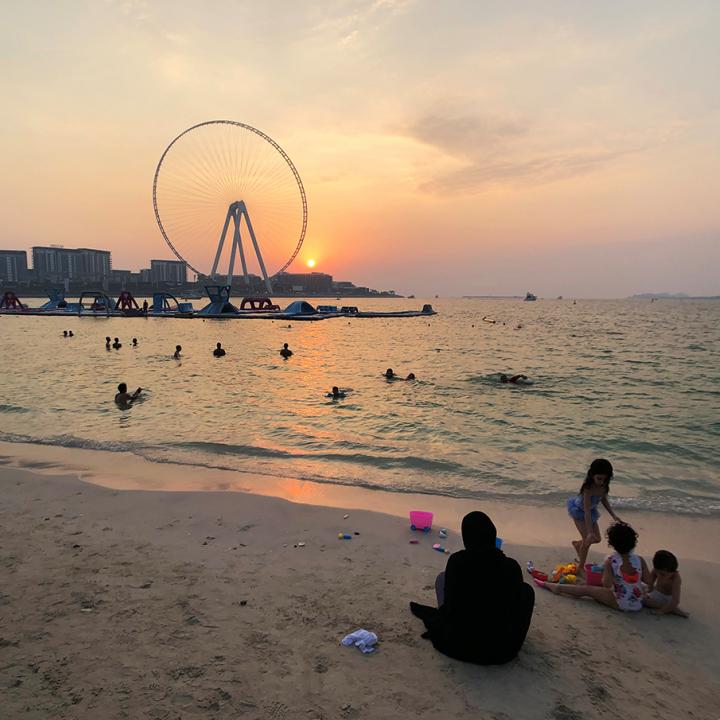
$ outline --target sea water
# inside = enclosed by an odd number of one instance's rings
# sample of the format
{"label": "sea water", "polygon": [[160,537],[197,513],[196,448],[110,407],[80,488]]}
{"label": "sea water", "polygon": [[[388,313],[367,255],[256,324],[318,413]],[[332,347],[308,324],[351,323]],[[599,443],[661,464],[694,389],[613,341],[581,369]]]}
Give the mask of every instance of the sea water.
{"label": "sea water", "polygon": [[[135,318],[0,317],[0,439],[129,452],[160,462],[196,465],[233,469],[264,475],[482,499],[558,504],[579,489],[589,462],[596,457],[608,457],[617,470],[610,497],[620,506],[701,514],[720,513],[720,301],[640,301],[441,299],[430,300],[358,299],[363,309],[413,309],[432,301],[438,316],[401,319],[329,319],[320,322]],[[112,402],[118,382],[149,389],[143,401],[124,411]],[[526,373],[534,383],[526,387],[499,383],[499,373]],[[413,371],[418,380],[387,382],[382,375],[389,366],[401,377]],[[325,397],[334,384],[348,393],[341,401]],[[106,350],[104,337],[120,337],[122,349]],[[215,359],[211,351],[219,340],[227,350],[225,358]],[[286,341],[295,354],[286,362],[277,352]],[[176,343],[183,346],[181,361],[172,358]],[[63,338],[64,329],[73,329],[74,338]]]}

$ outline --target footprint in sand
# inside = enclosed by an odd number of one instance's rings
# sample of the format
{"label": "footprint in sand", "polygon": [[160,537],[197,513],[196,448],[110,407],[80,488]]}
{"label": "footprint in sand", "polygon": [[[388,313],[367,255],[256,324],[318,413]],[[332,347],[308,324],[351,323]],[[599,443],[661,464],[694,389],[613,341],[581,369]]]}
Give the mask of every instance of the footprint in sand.
{"label": "footprint in sand", "polygon": [[549,717],[555,720],[583,720],[583,714],[561,703],[557,703],[550,712]]}
{"label": "footprint in sand", "polygon": [[266,716],[272,720],[284,720],[288,717],[289,707],[280,702],[274,702],[264,706]]}

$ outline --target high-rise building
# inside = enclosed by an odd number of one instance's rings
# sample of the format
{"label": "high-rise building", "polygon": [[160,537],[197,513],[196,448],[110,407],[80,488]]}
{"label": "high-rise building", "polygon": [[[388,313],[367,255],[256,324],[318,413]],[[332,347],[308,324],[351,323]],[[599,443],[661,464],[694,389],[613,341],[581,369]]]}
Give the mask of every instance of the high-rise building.
{"label": "high-rise building", "polygon": [[150,276],[153,283],[161,282],[178,283],[185,283],[187,280],[187,272],[186,265],[183,261],[169,260],[151,260]]}
{"label": "high-rise building", "polygon": [[63,282],[67,281],[104,283],[109,279],[112,265],[110,251],[85,248],[69,249],[59,246],[53,246],[45,247],[37,246],[32,248],[33,267],[37,281]]}
{"label": "high-rise building", "polygon": [[26,251],[7,250],[0,250],[0,281],[14,283],[26,278],[28,274],[27,259],[27,255]]}

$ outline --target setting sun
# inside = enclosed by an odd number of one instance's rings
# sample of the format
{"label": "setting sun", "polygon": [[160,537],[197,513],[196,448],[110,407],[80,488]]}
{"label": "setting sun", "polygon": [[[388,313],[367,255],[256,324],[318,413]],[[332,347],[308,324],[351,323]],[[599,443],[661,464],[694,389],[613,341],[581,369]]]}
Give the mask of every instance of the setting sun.
{"label": "setting sun", "polygon": [[306,263],[307,267],[312,268],[314,268],[316,264],[316,261],[313,259],[308,259]]}

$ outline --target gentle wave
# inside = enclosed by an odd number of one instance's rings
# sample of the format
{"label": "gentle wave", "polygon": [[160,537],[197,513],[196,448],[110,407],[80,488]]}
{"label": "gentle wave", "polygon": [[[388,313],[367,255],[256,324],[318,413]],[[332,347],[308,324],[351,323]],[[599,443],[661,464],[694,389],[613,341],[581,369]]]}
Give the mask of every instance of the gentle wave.
{"label": "gentle wave", "polygon": [[31,412],[29,408],[25,408],[25,407],[7,404],[0,404],[0,413],[26,413]]}
{"label": "gentle wave", "polygon": [[[408,485],[365,480],[361,477],[346,478],[335,475],[331,477],[313,472],[297,472],[298,466],[286,463],[276,468],[240,466],[224,461],[220,458],[236,456],[275,459],[322,459],[326,456],[307,455],[303,456],[251,446],[225,445],[221,443],[176,443],[165,446],[140,444],[125,442],[89,440],[67,435],[44,438],[34,438],[25,435],[0,433],[0,441],[65,447],[98,451],[131,453],[150,462],[249,473],[262,476],[294,479],[319,483],[361,487],[365,489],[404,493],[417,493],[430,495],[537,505],[539,509],[549,506],[562,506],[570,493],[551,490],[529,493],[519,487],[517,482],[510,478],[503,479],[500,485],[517,487],[517,491],[509,493],[496,490],[460,485],[442,488],[421,482]],[[675,512],[683,514],[710,516],[720,515],[720,502],[719,498],[667,490],[643,497],[612,496],[612,502],[615,507],[654,512]],[[380,469],[394,467],[383,462],[367,462],[375,460],[366,456],[361,459],[360,464],[371,464]],[[209,457],[188,457],[182,450],[190,452],[200,450],[208,452]],[[435,462],[415,458],[416,466],[427,469],[433,466]],[[354,456],[339,456],[335,458],[350,463],[355,461]],[[173,454],[172,447],[180,451]]]}

